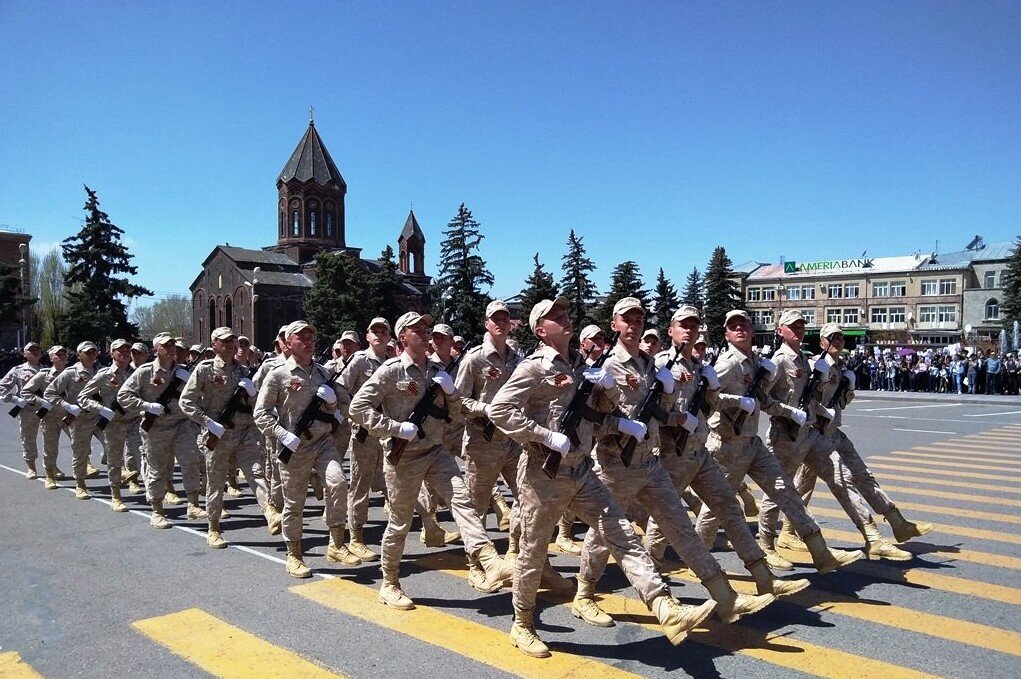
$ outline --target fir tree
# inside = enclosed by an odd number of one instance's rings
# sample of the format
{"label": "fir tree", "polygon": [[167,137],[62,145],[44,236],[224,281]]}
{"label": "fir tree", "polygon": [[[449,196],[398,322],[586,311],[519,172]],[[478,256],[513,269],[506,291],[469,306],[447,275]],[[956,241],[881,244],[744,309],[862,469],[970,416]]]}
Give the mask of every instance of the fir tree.
{"label": "fir tree", "polygon": [[[380,268],[373,281],[371,307],[375,310],[373,315],[385,317],[392,325],[405,310],[400,304],[398,300],[406,296],[403,280],[397,265],[393,249],[390,245],[386,245],[380,256]],[[361,332],[360,327],[355,330]]]}
{"label": "fir tree", "polygon": [[653,309],[653,315],[655,325],[665,343],[667,336],[667,332],[673,313],[679,308],[680,304],[675,288],[669,280],[665,277],[664,270],[660,267],[658,275],[654,294]]}
{"label": "fir tree", "polygon": [[1021,321],[1021,236],[1019,236],[1009,257],[1006,268],[1001,276],[1001,285],[1003,289],[1003,299],[1000,305],[1000,319],[1009,336],[1012,334],[1014,321]]}
{"label": "fir tree", "polygon": [[[569,235],[567,252],[562,258],[562,269],[564,273],[560,283],[560,293],[569,300],[569,313],[576,328],[581,328],[595,320],[589,313],[589,308],[598,291],[590,276],[596,267],[586,253],[582,238],[577,236],[572,228]],[[531,309],[523,309],[526,314]]]}
{"label": "fir tree", "polygon": [[481,226],[462,202],[444,233],[444,239],[442,243],[438,278],[430,290],[434,303],[434,316],[437,322],[450,324],[456,333],[474,341],[483,336],[485,308],[491,298],[482,291],[483,286],[491,286],[494,280],[478,250],[483,237],[480,231]]}
{"label": "fir tree", "polygon": [[714,250],[705,273],[705,294],[703,318],[707,328],[707,341],[709,345],[718,347],[724,345],[724,322],[727,312],[741,307],[741,299],[738,286],[733,280],[732,262],[722,246],[717,246]]}
{"label": "fir tree", "polygon": [[68,267],[64,275],[66,306],[58,324],[60,340],[71,347],[84,340],[99,341],[105,338],[131,338],[137,335],[137,327],[127,319],[127,306],[123,300],[152,295],[152,291],[130,282],[128,278],[117,274],[137,275],[137,267],[130,265],[132,256],[121,242],[123,230],[111,223],[107,214],[100,210],[96,192],[85,186],[88,199],[84,207],[87,217],[81,231],[62,242],[63,258]]}
{"label": "fir tree", "polygon": [[649,292],[643,288],[643,281],[637,264],[630,260],[618,264],[612,272],[610,289],[605,300],[596,312],[596,322],[603,330],[608,330],[613,315],[612,310],[617,301],[625,297],[637,297],[642,303],[643,308],[648,309],[649,303]]}
{"label": "fir tree", "polygon": [[[360,261],[345,251],[335,252],[321,252],[315,256],[316,273],[314,283],[305,296],[304,305],[305,318],[317,329],[317,351],[324,351],[346,330],[362,331],[378,312],[374,307],[365,303],[371,298],[373,283],[371,276]],[[388,319],[392,323],[396,319]]]}
{"label": "fir tree", "polygon": [[543,299],[555,299],[558,295],[557,287],[553,275],[546,271],[539,259],[537,252],[533,255],[534,270],[525,282],[525,287],[520,294],[523,323],[512,331],[511,336],[524,346],[534,343],[535,337],[532,329],[527,327],[527,318],[533,306]]}
{"label": "fir tree", "polygon": [[[21,273],[18,267],[0,262],[0,326],[13,322],[21,323],[26,309],[34,304],[37,300],[29,296],[22,288]],[[28,281],[26,281],[26,290],[28,287]]]}
{"label": "fir tree", "polygon": [[682,303],[685,305],[691,305],[696,307],[701,310],[704,304],[703,278],[695,266],[689,275],[688,275],[682,295]]}

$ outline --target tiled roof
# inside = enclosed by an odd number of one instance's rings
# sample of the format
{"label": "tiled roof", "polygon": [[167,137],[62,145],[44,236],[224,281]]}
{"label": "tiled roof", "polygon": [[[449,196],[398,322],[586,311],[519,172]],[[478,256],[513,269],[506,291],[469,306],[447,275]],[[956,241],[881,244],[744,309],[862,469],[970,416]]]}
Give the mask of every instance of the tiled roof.
{"label": "tiled roof", "polygon": [[405,240],[409,239],[413,236],[417,236],[424,244],[425,238],[423,233],[412,210],[409,213],[408,217],[400,235],[400,240]]}
{"label": "tiled roof", "polygon": [[309,126],[280,174],[278,181],[286,183],[294,179],[304,182],[313,181],[323,186],[329,185],[346,188],[346,184],[315,128],[314,123],[310,121]]}

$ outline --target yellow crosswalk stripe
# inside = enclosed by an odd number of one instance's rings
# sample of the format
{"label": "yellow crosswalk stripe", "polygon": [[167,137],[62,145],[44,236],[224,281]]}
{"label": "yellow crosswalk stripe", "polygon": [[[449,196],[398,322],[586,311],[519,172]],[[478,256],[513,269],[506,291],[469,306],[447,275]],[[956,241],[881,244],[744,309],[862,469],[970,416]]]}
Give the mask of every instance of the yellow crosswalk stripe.
{"label": "yellow crosswalk stripe", "polygon": [[[908,475],[879,472],[874,475],[879,479],[886,479],[931,485],[991,491],[1000,493],[1013,494],[1021,494],[1021,489],[973,482],[949,480],[929,477],[925,478],[918,475]],[[913,468],[907,468],[911,471],[918,471]]]}
{"label": "yellow crosswalk stripe", "polygon": [[[935,514],[992,521],[1003,523],[1021,524],[1021,516],[1010,514],[995,513],[982,510],[971,510],[952,506],[905,502],[898,500],[896,504],[898,508],[905,510],[912,510]],[[816,485],[822,490],[828,490],[824,483]],[[841,511],[833,510],[837,512],[833,516],[847,516]],[[817,506],[813,503],[810,510],[815,511]],[[891,491],[891,488],[884,486],[884,490]],[[824,513],[822,515],[830,516]]]}
{"label": "yellow crosswalk stripe", "polygon": [[929,474],[968,478],[991,480],[1006,482],[1021,483],[1021,477],[1017,477],[1002,475],[973,472],[953,471],[929,468],[925,467],[890,465],[885,463],[879,464],[871,464],[870,467],[898,471],[907,471],[919,474]]}
{"label": "yellow crosswalk stripe", "polygon": [[[944,491],[927,488],[883,484],[883,488],[888,492],[899,494],[921,495],[931,498],[938,498],[972,503],[985,504],[1021,508],[1021,500],[968,493],[958,493],[951,491]],[[821,488],[825,488],[825,484],[821,482]]]}
{"label": "yellow crosswalk stripe", "polygon": [[[893,451],[888,454],[900,457],[907,457],[931,460],[959,461],[966,466],[989,470],[1005,469],[1001,465],[1021,462],[1021,459],[1016,461],[1011,459],[999,459],[991,457],[967,456],[962,456],[958,454],[948,453],[918,452],[913,449],[904,451]],[[992,463],[992,465],[984,466],[972,465],[973,462],[986,463]],[[1020,470],[1021,468],[1014,468]]]}
{"label": "yellow crosswalk stripe", "polygon": [[987,448],[970,447],[962,446],[959,444],[942,444],[939,446],[916,446],[911,449],[915,451],[933,452],[947,454],[955,454],[963,459],[970,459],[972,455],[980,455],[985,457],[1001,459],[1008,461],[1012,461],[1021,459],[1021,455],[1010,453],[990,452]]}
{"label": "yellow crosswalk stripe", "polygon": [[919,453],[898,453],[901,457],[878,455],[869,456],[869,460],[891,461],[896,462],[911,463],[918,462],[939,467],[945,467],[1008,472],[1009,473],[1021,473],[1021,467],[1009,466],[1000,466],[976,464],[969,462],[956,462],[946,461]]}
{"label": "yellow crosswalk stripe", "polygon": [[951,445],[971,446],[1009,452],[1012,451],[1017,451],[1021,443],[1017,443],[993,439],[981,439],[972,438],[968,439],[954,439],[946,442]]}
{"label": "yellow crosswalk stripe", "polygon": [[[987,530],[947,524],[939,521],[937,532],[991,541],[1004,542],[1012,544],[1021,544],[1021,536],[1000,531]],[[847,518],[846,513],[841,509],[834,509],[812,505],[809,510],[816,515],[834,518]]]}
{"label": "yellow crosswalk stripe", "polygon": [[[899,544],[898,547],[919,556],[923,556],[931,554],[942,556],[955,561],[961,561],[1014,570],[1021,570],[1021,558],[979,551],[962,549],[955,546],[944,546],[928,543],[910,543]],[[863,543],[862,535],[855,531],[845,531],[826,528],[822,531],[828,541],[848,543],[860,547]]]}
{"label": "yellow crosswalk stripe", "polygon": [[29,665],[22,660],[19,653],[12,651],[7,652],[0,652],[0,676],[4,679],[43,679],[42,675],[37,672]]}
{"label": "yellow crosswalk stripe", "polygon": [[217,677],[243,679],[257,677],[273,678],[283,676],[301,677],[305,679],[337,679],[346,676],[329,671],[293,652],[270,643],[201,610],[193,608],[162,616],[136,621],[131,624],[137,631],[167,648],[176,655],[197,666],[205,672]]}
{"label": "yellow crosswalk stripe", "polygon": [[1021,436],[1014,432],[1003,432],[990,431],[967,435],[960,438],[977,439],[996,439],[1021,442]]}

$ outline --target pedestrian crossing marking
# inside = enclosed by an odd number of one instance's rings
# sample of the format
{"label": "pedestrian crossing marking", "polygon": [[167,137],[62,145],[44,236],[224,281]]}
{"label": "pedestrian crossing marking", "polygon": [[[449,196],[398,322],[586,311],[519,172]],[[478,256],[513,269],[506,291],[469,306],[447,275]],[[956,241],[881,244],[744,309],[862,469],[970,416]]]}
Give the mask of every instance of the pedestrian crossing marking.
{"label": "pedestrian crossing marking", "polygon": [[[998,542],[1004,542],[1012,544],[1021,544],[1021,535],[1010,534],[1004,531],[996,531],[960,526],[938,522],[937,531],[942,533]],[[812,513],[822,516],[833,518],[848,518],[843,509],[834,509],[812,505],[809,509]]]}
{"label": "pedestrian crossing marking", "polygon": [[22,660],[19,653],[14,651],[0,652],[0,678],[5,679],[43,679],[42,675],[37,672],[31,666]]}
{"label": "pedestrian crossing marking", "polygon": [[1010,441],[1016,441],[1021,442],[1021,436],[1014,432],[1002,432],[994,430],[990,430],[990,431],[971,434],[962,437],[960,438],[977,439],[998,439]]}
{"label": "pedestrian crossing marking", "polygon": [[952,445],[973,447],[988,448],[993,450],[1010,452],[1011,451],[1017,451],[1019,446],[1021,446],[1021,441],[1017,442],[998,439],[990,439],[971,438],[967,439],[951,439],[945,443]]}
{"label": "pedestrian crossing marking", "polygon": [[[1021,558],[986,552],[961,549],[955,546],[944,546],[926,543],[909,543],[899,544],[898,547],[919,556],[933,555],[941,556],[953,561],[961,561],[1014,570],[1021,570]],[[823,532],[828,541],[838,541],[858,545],[863,545],[863,539],[860,533],[826,528]],[[816,511],[816,507],[812,506],[810,511]]]}
{"label": "pedestrian crossing marking", "polygon": [[[1001,465],[1015,464],[1015,460],[999,459],[988,457],[967,456],[966,458],[959,455],[951,455],[911,451],[893,451],[888,454],[894,457],[886,458],[874,455],[869,458],[888,459],[905,458],[920,459],[944,466],[953,466],[995,471],[1000,469],[1012,471],[1021,471],[1021,467],[1005,467]],[[991,463],[993,464],[972,464],[972,463]],[[949,461],[960,461],[955,463]]]}
{"label": "pedestrian crossing marking", "polygon": [[[972,510],[949,506],[943,506],[899,501],[895,502],[898,508],[936,514],[1006,523],[1021,524],[1021,516],[991,512],[984,510]],[[818,512],[825,516],[847,517],[843,511],[830,510],[826,512]],[[810,505],[810,511],[814,512],[818,509],[825,509],[825,506]],[[829,489],[824,483],[816,483],[821,492]],[[828,500],[833,496],[828,496],[824,499]],[[940,529],[945,525],[940,522]],[[884,486],[884,490],[892,490]]]}
{"label": "pedestrian crossing marking", "polygon": [[[1015,500],[1008,498],[997,497],[967,493],[958,493],[951,491],[943,491],[926,488],[892,485],[882,484],[883,489],[891,493],[900,494],[923,495],[930,498],[937,498],[961,501],[969,503],[985,504],[1010,507],[1021,508],[1021,500]],[[826,488],[825,483],[820,481],[821,487]]]}
{"label": "pedestrian crossing marking", "polygon": [[[291,587],[291,591],[323,606],[389,629],[509,673],[537,679],[618,677],[631,678],[640,676],[588,657],[557,651],[555,644],[552,657],[545,659],[530,658],[514,649],[509,640],[509,615],[506,630],[498,630],[433,608],[419,605],[412,611],[398,611],[379,602],[376,589],[337,578]],[[672,647],[663,639],[664,651]]]}
{"label": "pedestrian crossing marking", "polygon": [[[943,479],[925,478],[924,483],[928,485],[933,485],[991,491],[1012,494],[1021,494],[1021,489],[964,481],[954,481]],[[905,481],[919,483],[921,479],[916,475],[906,475],[878,472],[873,475],[879,479],[890,479],[898,481]]]}
{"label": "pedestrian crossing marking", "polygon": [[[843,678],[847,676],[846,667],[855,667],[856,678],[917,678],[935,676],[908,668],[816,644],[784,634],[766,634],[753,628],[709,621],[690,633],[687,643],[696,643],[726,650],[731,653],[749,656],[777,666],[823,677]],[[601,608],[619,623],[625,622],[639,625],[656,633],[662,632],[655,618],[644,604],[635,598],[618,594],[598,594],[597,599]],[[442,571],[462,578],[467,577],[463,558],[448,552],[435,552],[426,554],[416,559],[416,564],[432,570]],[[556,605],[570,606],[571,595],[563,596],[540,589],[539,597]]]}
{"label": "pedestrian crossing marking", "polygon": [[930,446],[916,446],[910,450],[916,451],[934,453],[939,453],[961,459],[971,459],[971,455],[978,454],[984,457],[1003,459],[1005,461],[1013,461],[1021,459],[1021,456],[1011,453],[991,452],[985,447],[974,447],[964,446],[960,444],[940,444],[940,447]]}
{"label": "pedestrian crossing marking", "polygon": [[[973,472],[953,471],[923,467],[893,465],[884,463],[870,464],[869,467],[899,471],[908,471],[917,473],[978,479],[992,480],[1004,482],[1021,483],[1021,477],[1008,476]],[[1020,493],[1021,489],[1017,489]]]}
{"label": "pedestrian crossing marking", "polygon": [[175,613],[133,622],[132,626],[138,631],[209,674],[226,679],[249,679],[255,677],[275,678],[282,676],[302,677],[302,679],[337,679],[345,676],[330,671],[289,650],[268,642],[242,629],[225,622],[199,609],[192,608]]}

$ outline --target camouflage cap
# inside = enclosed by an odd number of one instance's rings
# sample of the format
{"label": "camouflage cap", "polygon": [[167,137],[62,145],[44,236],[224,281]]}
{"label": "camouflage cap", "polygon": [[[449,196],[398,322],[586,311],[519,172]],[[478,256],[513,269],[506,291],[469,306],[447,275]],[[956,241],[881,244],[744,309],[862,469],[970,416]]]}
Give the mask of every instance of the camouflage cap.
{"label": "camouflage cap", "polygon": [[130,343],[124,339],[117,339],[112,342],[110,346],[110,351],[113,352],[125,347],[130,347]]}
{"label": "camouflage cap", "polygon": [[98,346],[94,343],[90,341],[83,341],[77,346],[76,351],[77,354],[85,353],[89,351],[99,351]]}
{"label": "camouflage cap", "polygon": [[427,326],[432,326],[434,319],[430,314],[421,314],[416,311],[409,311],[398,318],[395,327],[394,334],[399,335],[408,327],[416,324],[423,321]]}
{"label": "camouflage cap", "polygon": [[233,330],[229,327],[223,326],[224,327],[219,327],[213,330],[211,334],[211,341],[222,340],[231,337],[237,337]]}

